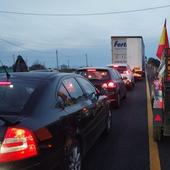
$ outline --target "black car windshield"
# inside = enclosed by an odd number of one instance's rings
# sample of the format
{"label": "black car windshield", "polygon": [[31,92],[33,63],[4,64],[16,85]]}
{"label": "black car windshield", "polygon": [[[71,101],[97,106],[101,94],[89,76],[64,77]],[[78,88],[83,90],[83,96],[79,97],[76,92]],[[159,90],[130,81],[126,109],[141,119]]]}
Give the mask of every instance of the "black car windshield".
{"label": "black car windshield", "polygon": [[77,73],[87,78],[88,79],[102,80],[106,80],[110,79],[109,73],[108,70],[103,70],[105,69],[101,70],[103,69],[89,69],[87,70],[81,70],[77,71]]}
{"label": "black car windshield", "polygon": [[0,80],[0,114],[9,114],[16,113],[14,114],[21,112],[26,104],[31,95],[34,91],[36,87],[36,84],[32,82],[21,81],[9,82],[5,82]]}

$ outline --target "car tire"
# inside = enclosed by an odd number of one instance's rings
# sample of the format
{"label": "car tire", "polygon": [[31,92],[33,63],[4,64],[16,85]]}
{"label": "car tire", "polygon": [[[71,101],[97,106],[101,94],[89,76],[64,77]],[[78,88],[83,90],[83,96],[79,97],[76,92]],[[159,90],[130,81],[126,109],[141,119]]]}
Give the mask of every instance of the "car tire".
{"label": "car tire", "polygon": [[108,111],[108,115],[106,125],[105,134],[109,134],[111,132],[112,126],[112,114],[113,110],[111,107]]}
{"label": "car tire", "polygon": [[117,96],[116,100],[117,99],[115,103],[115,108],[119,108],[120,106],[120,92],[119,94],[118,92]]}
{"label": "car tire", "polygon": [[66,155],[66,165],[65,170],[81,170],[82,163],[82,159],[80,146],[77,141],[76,143],[72,144],[71,145],[68,149]]}

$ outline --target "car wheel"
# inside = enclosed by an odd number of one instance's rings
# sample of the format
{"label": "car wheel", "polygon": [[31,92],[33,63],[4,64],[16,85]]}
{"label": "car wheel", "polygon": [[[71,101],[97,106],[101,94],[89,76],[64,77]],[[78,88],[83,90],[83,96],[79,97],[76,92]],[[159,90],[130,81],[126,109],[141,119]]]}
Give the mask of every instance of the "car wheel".
{"label": "car wheel", "polygon": [[66,161],[67,162],[66,166],[66,170],[81,170],[81,162],[82,164],[81,157],[81,152],[80,148],[78,144],[74,144],[71,146],[70,147],[67,154]]}
{"label": "car wheel", "polygon": [[115,107],[118,108],[120,107],[120,93],[117,94],[117,99],[115,103]]}
{"label": "car wheel", "polygon": [[110,108],[108,112],[107,122],[105,131],[107,135],[108,133],[109,135],[110,130],[111,132],[112,126],[112,109]]}

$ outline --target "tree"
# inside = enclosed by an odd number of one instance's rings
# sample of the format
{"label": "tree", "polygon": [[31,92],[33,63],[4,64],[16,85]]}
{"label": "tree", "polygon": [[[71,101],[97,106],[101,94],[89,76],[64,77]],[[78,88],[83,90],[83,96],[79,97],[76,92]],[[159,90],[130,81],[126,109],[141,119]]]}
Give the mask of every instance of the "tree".
{"label": "tree", "polygon": [[16,72],[27,72],[28,70],[27,64],[26,63],[21,55],[18,55],[17,59],[14,65],[13,66],[13,71]]}
{"label": "tree", "polygon": [[148,60],[148,64],[149,64],[153,66],[158,68],[160,64],[160,61],[157,59],[153,58],[149,58]]}
{"label": "tree", "polygon": [[46,69],[45,65],[42,64],[37,61],[28,69],[33,70],[42,70]]}

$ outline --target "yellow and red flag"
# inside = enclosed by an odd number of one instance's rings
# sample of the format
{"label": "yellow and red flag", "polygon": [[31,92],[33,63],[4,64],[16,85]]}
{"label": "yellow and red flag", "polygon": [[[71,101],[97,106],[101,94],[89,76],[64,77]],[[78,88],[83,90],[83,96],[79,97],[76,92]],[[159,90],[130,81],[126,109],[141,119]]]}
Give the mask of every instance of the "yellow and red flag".
{"label": "yellow and red flag", "polygon": [[167,34],[166,22],[166,18],[164,24],[164,25],[161,37],[160,42],[158,47],[157,52],[156,54],[159,59],[161,59],[162,56],[165,48],[169,48],[168,33]]}

